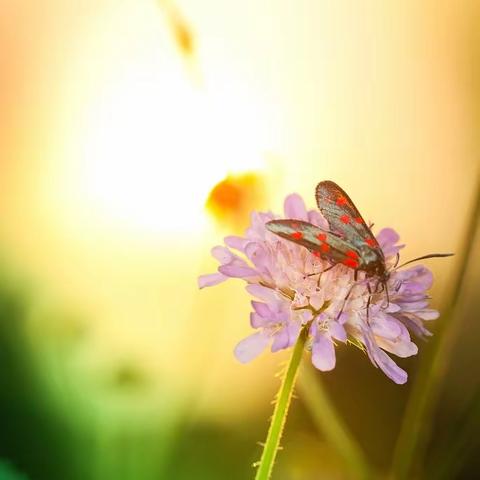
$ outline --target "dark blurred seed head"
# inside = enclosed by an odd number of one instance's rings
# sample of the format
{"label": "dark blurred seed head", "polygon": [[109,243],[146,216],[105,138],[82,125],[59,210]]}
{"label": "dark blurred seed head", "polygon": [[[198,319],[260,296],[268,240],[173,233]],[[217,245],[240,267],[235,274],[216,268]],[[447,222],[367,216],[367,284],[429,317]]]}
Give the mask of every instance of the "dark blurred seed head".
{"label": "dark blurred seed head", "polygon": [[141,370],[136,367],[128,364],[124,364],[120,366],[113,372],[113,376],[111,384],[113,388],[117,389],[126,390],[134,390],[143,388],[147,385],[148,381],[145,375]]}

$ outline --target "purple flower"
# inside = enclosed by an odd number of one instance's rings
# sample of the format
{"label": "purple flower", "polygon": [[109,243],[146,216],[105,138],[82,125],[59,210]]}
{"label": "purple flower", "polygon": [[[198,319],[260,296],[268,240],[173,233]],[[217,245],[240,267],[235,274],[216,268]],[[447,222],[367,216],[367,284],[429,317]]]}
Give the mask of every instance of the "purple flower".
{"label": "purple flower", "polygon": [[[254,297],[250,322],[255,333],[240,341],[235,348],[235,355],[240,362],[248,362],[257,356],[269,345],[272,352],[291,347],[296,341],[302,326],[309,324],[309,346],[313,365],[324,372],[335,368],[335,345],[350,342],[365,350],[372,363],[398,384],[407,382],[407,373],[392,360],[387,352],[404,358],[417,354],[417,346],[411,341],[410,332],[421,338],[431,335],[423,324],[438,317],[438,312],[428,308],[427,290],[432,286],[432,274],[428,269],[420,265],[400,271],[392,270],[387,282],[389,300],[381,288],[372,294],[367,315],[367,303],[370,295],[364,273],[359,271],[359,280],[354,283],[353,270],[340,264],[322,273],[330,264],[297,244],[280,238],[266,229],[265,223],[278,217],[270,213],[253,212],[250,226],[243,237],[229,236],[224,239],[226,245],[212,248],[212,254],[220,263],[217,273],[199,276],[199,288],[215,285],[229,278],[240,278],[247,282],[246,290]],[[295,193],[286,198],[284,206],[285,218],[305,220],[327,230],[328,224],[318,211],[307,211],[301,197]],[[393,229],[387,228],[380,231],[376,237],[385,255],[387,267],[392,268],[401,245],[396,245],[400,237]],[[369,280],[375,286],[374,279]]]}

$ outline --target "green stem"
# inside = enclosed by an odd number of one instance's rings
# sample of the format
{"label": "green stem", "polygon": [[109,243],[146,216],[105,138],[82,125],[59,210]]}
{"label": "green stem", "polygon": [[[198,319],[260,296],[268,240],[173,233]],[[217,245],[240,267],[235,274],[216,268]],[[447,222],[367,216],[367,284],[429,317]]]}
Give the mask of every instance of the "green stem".
{"label": "green stem", "polygon": [[336,450],[339,456],[343,458],[352,478],[365,480],[374,478],[374,474],[371,469],[359,445],[348,429],[336,410],[324,388],[320,379],[313,371],[312,367],[306,366],[302,371],[298,384],[302,399],[310,414],[317,429],[323,433],[329,442]]}
{"label": "green stem", "polygon": [[309,324],[303,326],[293,350],[291,357],[281,383],[280,389],[277,396],[274,410],[263,451],[256,475],[255,480],[266,480],[270,479],[273,466],[279,446],[293,392],[298,370],[303,354],[304,348],[308,335]]}

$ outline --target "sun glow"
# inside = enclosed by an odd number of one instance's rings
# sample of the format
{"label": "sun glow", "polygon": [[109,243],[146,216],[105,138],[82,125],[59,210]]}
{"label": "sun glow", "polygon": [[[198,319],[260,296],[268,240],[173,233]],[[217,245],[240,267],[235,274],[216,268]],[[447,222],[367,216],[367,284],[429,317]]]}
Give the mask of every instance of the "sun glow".
{"label": "sun glow", "polygon": [[[267,147],[262,136],[268,123],[259,100],[234,73],[217,65],[210,71],[203,71],[203,81],[195,78],[179,57],[178,49],[165,47],[152,32],[165,35],[166,27],[157,16],[152,20],[151,15],[130,16],[128,28],[137,23],[132,34],[136,39],[121,58],[115,57],[104,76],[88,95],[89,101],[83,108],[83,121],[75,143],[80,145],[81,154],[70,172],[77,198],[104,223],[112,223],[127,229],[155,232],[174,231],[197,228],[205,221],[204,204],[212,187],[230,173],[239,173],[263,169],[263,155]],[[119,48],[112,39],[110,48]]]}
{"label": "sun glow", "polygon": [[187,80],[166,72],[158,83],[151,81],[146,82],[129,79],[112,91],[94,108],[85,141],[83,171],[80,179],[88,198],[108,217],[144,229],[180,228],[186,225],[190,228],[203,217],[201,212],[209,191],[228,172],[261,167],[260,153],[254,146],[248,133],[249,118],[233,105],[227,107],[188,84]]}

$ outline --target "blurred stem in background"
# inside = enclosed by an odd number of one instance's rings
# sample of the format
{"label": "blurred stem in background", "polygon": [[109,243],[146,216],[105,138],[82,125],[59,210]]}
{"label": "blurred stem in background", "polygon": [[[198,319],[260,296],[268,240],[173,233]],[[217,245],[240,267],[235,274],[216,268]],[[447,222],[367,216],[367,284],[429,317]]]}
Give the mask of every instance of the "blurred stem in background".
{"label": "blurred stem in background", "polygon": [[478,434],[480,430],[480,388],[477,388],[469,399],[465,407],[456,415],[450,419],[450,427],[447,432],[440,441],[436,437],[436,451],[430,460],[427,468],[428,476],[437,480],[445,480],[461,478],[461,470],[469,456],[479,451],[480,441]]}
{"label": "blurred stem in background", "polygon": [[478,233],[478,220],[480,216],[480,180],[477,184],[471,218],[465,237],[464,244],[457,254],[460,258],[457,279],[453,288],[451,305],[440,319],[435,335],[435,339],[426,350],[418,370],[407,405],[394,454],[392,469],[392,478],[399,480],[411,478],[417,461],[423,460],[424,453],[431,427],[432,416],[439,396],[441,384],[456,337],[460,325],[457,313],[465,283],[468,264]]}
{"label": "blurred stem in background", "polygon": [[324,387],[319,375],[315,375],[312,365],[308,364],[302,370],[298,384],[302,399],[317,429],[324,434],[329,443],[334,447],[338,454],[344,461],[347,468],[350,474],[349,478],[361,479],[365,480],[374,478],[374,473],[368,463],[360,446],[348,429],[332,403]]}

